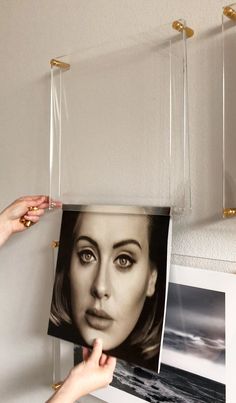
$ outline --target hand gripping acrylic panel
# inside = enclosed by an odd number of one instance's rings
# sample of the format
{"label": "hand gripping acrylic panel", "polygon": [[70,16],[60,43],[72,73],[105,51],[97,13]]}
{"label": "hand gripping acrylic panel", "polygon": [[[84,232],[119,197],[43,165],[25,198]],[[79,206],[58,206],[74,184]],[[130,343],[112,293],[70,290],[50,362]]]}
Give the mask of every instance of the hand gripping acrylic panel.
{"label": "hand gripping acrylic panel", "polygon": [[186,32],[177,32],[170,23],[155,30],[142,33],[114,42],[100,44],[86,49],[80,49],[75,53],[51,60],[51,119],[50,142],[50,198],[59,199],[65,204],[110,204],[123,205],[170,206],[174,212],[182,212],[190,207],[190,194],[187,105]]}

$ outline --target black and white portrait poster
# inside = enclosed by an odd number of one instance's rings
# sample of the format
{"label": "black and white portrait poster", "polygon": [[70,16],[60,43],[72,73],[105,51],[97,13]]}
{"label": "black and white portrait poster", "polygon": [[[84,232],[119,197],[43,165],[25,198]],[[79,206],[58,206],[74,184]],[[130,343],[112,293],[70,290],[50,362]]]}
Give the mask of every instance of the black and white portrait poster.
{"label": "black and white portrait poster", "polygon": [[170,208],[151,208],[128,206],[78,206],[64,205],[63,212],[58,255],[49,323],[48,334],[71,342],[78,345],[91,346],[95,338],[101,338],[105,352],[129,363],[154,371],[158,371],[160,366],[160,355],[163,338],[163,326],[165,314],[170,250]]}
{"label": "black and white portrait poster", "polygon": [[[162,402],[177,403],[235,403],[236,399],[235,382],[234,377],[236,361],[236,326],[235,319],[236,297],[236,275],[201,269],[172,265],[170,272],[170,279],[164,338],[161,361],[161,369],[159,374],[119,360],[116,369],[112,385],[107,389],[95,392],[94,395],[110,403],[117,403],[121,401],[125,403],[136,403],[147,402],[158,403]],[[75,347],[75,363],[78,359],[78,352]]]}

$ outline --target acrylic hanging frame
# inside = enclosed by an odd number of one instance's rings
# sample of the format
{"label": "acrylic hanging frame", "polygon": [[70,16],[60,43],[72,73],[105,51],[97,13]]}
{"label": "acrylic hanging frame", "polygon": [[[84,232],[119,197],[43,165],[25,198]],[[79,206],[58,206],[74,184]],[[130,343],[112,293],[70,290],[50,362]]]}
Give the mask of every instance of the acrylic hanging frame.
{"label": "acrylic hanging frame", "polygon": [[186,38],[194,33],[183,20],[179,20],[150,32],[120,41],[102,44],[70,55],[51,60],[51,112],[50,135],[50,200],[59,199],[65,204],[100,204],[164,206],[171,207],[173,214],[189,211],[191,205],[187,93],[187,65]]}
{"label": "acrylic hanging frame", "polygon": [[[193,35],[193,30],[186,25],[185,21],[179,20],[166,25],[151,33],[146,33],[119,43],[108,43],[73,54],[51,60],[51,107],[50,130],[50,192],[51,208],[55,208],[52,200],[59,199],[64,203],[74,203],[143,205],[163,207],[171,207],[172,215],[187,213],[191,207],[190,169],[189,152],[187,77],[187,62],[186,39]],[[145,183],[145,170],[139,185],[130,192],[128,188],[123,193],[110,184],[110,190],[106,191],[103,185],[94,192],[87,188],[83,193],[81,183],[69,183],[70,174],[77,172],[78,167],[85,169],[81,160],[78,166],[73,165],[76,158],[71,158],[70,151],[75,148],[74,143],[68,140],[73,132],[70,117],[69,98],[72,104],[77,104],[73,98],[73,80],[68,79],[72,71],[76,71],[76,67],[82,66],[82,73],[86,75],[87,67],[94,75],[99,67],[101,71],[104,66],[113,69],[118,57],[118,65],[123,66],[126,62],[134,67],[137,60],[142,66],[142,57],[149,57],[154,67],[164,60],[162,71],[168,78],[164,82],[159,78],[155,88],[164,88],[165,97],[160,96],[161,101],[153,106],[153,115],[149,115],[149,129],[153,120],[157,119],[155,106],[159,112],[159,126],[152,128],[152,136],[142,138],[143,146],[148,138],[149,147],[143,161],[142,169],[146,167],[144,161],[154,167],[152,180],[148,178],[152,186],[148,188]],[[71,347],[70,343],[53,341],[53,382],[55,389],[59,381],[65,377],[72,364],[70,351]],[[161,166],[160,173],[155,163],[155,150],[158,143],[152,142],[158,135],[158,129],[162,128],[162,137],[159,144],[164,145],[159,154]],[[146,94],[146,109],[157,95],[152,91],[152,82],[149,82],[149,90]],[[161,192],[154,193],[160,183],[160,188],[166,190],[164,199]],[[158,72],[151,70],[152,77],[158,77]],[[129,160],[124,169],[126,175],[129,168]],[[138,165],[139,157],[133,167],[133,173]],[[144,73],[139,65],[139,74],[136,79]],[[80,109],[78,107],[73,114],[73,120]],[[128,127],[130,123],[123,119],[123,125]],[[160,118],[162,111],[166,114],[164,119]],[[96,173],[96,163],[91,168]],[[106,175],[106,171],[102,165],[102,172]],[[139,184],[137,174],[134,180]],[[159,175],[158,184],[154,179]],[[151,150],[153,158],[148,157]],[[135,151],[131,146],[131,150],[135,155]],[[132,180],[132,172],[128,175]],[[142,83],[145,88],[145,79]],[[162,173],[165,179],[160,178]],[[133,77],[129,72],[128,77]]]}

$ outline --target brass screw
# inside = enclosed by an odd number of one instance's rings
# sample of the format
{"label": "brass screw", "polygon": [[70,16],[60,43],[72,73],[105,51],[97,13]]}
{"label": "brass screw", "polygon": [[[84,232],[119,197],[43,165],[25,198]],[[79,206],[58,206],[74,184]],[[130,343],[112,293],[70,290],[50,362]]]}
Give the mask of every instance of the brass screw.
{"label": "brass screw", "polygon": [[189,38],[193,36],[194,34],[194,30],[189,27],[184,26],[184,24],[180,21],[177,20],[172,23],[172,28],[178,31],[178,32],[182,32],[185,31],[187,37]]}
{"label": "brass screw", "polygon": [[225,218],[229,218],[235,216],[236,216],[236,208],[225,208],[223,211],[223,217]]}
{"label": "brass screw", "polygon": [[66,63],[56,59],[51,59],[50,61],[51,67],[55,66],[56,67],[66,70],[70,69],[70,64],[68,63]]}
{"label": "brass screw", "polygon": [[52,248],[56,248],[59,247],[59,241],[57,240],[53,240],[51,246]]}
{"label": "brass screw", "polygon": [[61,385],[62,387],[63,382],[59,381],[61,382],[58,382],[54,384],[52,384],[52,390],[53,388],[56,392],[59,388],[60,390]]}
{"label": "brass screw", "polygon": [[225,8],[224,6],[223,13],[224,15],[230,19],[236,21],[236,11],[230,6],[226,6]]}
{"label": "brass screw", "polygon": [[34,224],[31,220],[27,220],[23,217],[21,217],[19,221],[27,228],[28,228]]}

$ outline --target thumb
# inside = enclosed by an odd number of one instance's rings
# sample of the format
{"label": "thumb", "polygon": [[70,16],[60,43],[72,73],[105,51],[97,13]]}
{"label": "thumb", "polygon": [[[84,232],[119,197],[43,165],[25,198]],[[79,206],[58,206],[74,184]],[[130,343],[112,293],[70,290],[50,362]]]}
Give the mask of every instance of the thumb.
{"label": "thumb", "polygon": [[100,339],[95,339],[95,340],[93,344],[93,349],[91,354],[88,360],[89,361],[91,361],[99,365],[99,361],[102,354],[102,340]]}

